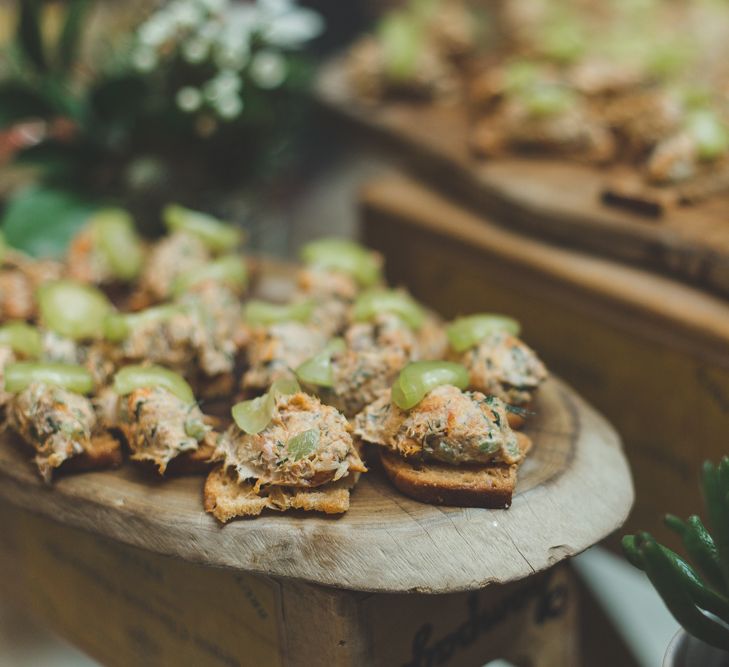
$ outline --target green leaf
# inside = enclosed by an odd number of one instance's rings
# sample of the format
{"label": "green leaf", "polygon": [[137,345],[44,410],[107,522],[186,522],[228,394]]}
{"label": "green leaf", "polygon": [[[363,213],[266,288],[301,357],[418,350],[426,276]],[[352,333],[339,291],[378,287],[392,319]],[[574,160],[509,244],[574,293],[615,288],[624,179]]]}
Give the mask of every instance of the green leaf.
{"label": "green leaf", "polygon": [[20,9],[17,33],[18,42],[24,55],[36,68],[40,72],[45,73],[48,69],[42,41],[41,28],[41,2],[37,0],[23,0],[19,3]]}
{"label": "green leaf", "polygon": [[310,455],[315,451],[319,444],[320,436],[320,432],[318,428],[312,428],[296,435],[289,439],[287,443],[287,450],[294,461],[300,460]]}
{"label": "green leaf", "polygon": [[85,15],[89,5],[89,0],[70,0],[63,28],[59,39],[58,48],[58,62],[62,69],[69,70],[74,63],[81,41],[81,32],[83,25]]}
{"label": "green leaf", "polygon": [[92,202],[88,201],[69,191],[47,188],[40,186],[32,186],[22,190],[12,197],[7,206],[1,224],[8,244],[34,256],[46,256],[59,257],[64,254],[68,244],[79,228],[85,224],[95,207]]}
{"label": "green leaf", "polygon": [[37,90],[18,82],[9,81],[0,84],[0,128],[8,126],[18,122],[32,118],[46,118],[54,112],[53,106],[49,100]]}

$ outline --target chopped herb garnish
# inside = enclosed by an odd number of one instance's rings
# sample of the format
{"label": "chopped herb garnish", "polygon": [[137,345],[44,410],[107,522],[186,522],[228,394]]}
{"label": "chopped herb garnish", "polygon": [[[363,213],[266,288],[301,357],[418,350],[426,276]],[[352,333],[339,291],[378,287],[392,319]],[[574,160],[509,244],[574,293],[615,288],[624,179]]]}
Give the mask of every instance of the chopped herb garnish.
{"label": "chopped herb garnish", "polygon": [[287,441],[287,450],[295,462],[308,456],[314,452],[319,444],[320,436],[320,432],[318,428],[312,428],[296,435]]}
{"label": "chopped herb garnish", "polygon": [[512,405],[507,403],[505,406],[506,411],[522,416],[527,416],[533,414],[533,412],[523,407],[519,406]]}
{"label": "chopped herb garnish", "polygon": [[186,435],[198,441],[199,442],[203,440],[208,429],[204,423],[198,419],[190,418],[185,423],[184,428]]}
{"label": "chopped herb garnish", "polygon": [[486,440],[479,443],[479,451],[489,454],[495,453],[499,448],[499,444],[495,442]]}

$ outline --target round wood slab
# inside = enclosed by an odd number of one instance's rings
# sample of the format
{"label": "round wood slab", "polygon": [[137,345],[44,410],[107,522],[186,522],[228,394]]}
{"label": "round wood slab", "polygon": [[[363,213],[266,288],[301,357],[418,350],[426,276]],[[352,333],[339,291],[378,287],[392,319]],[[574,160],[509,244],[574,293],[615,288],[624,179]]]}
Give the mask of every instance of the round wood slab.
{"label": "round wood slab", "polygon": [[[352,492],[350,511],[338,518],[301,512],[267,513],[255,519],[238,520],[224,526],[202,510],[203,476],[159,480],[127,462],[120,470],[60,476],[50,487],[40,481],[28,449],[9,433],[0,435],[0,498],[74,527],[78,527],[151,551],[207,565],[226,566],[250,572],[303,580],[352,590],[388,592],[453,592],[523,578],[591,546],[623,524],[633,501],[632,479],[618,437],[610,425],[561,381],[551,378],[540,390],[525,430],[535,445],[520,470],[513,504],[509,510],[439,507],[422,504],[401,495],[374,464]],[[255,297],[284,301],[294,288],[292,265],[277,261],[251,259]]]}
{"label": "round wood slab", "polygon": [[517,491],[510,510],[444,508],[421,504],[399,494],[377,468],[362,477],[352,495],[351,510],[339,518],[300,513],[269,514],[220,526],[202,507],[202,476],[157,481],[130,464],[116,471],[68,475],[45,487],[25,450],[6,433],[0,441],[0,499],[71,525],[152,551],[208,565],[227,566],[244,571],[298,579],[347,589],[387,592],[415,591],[441,593],[480,588],[490,583],[520,579],[586,549],[623,524],[633,501],[632,479],[617,436],[604,419],[560,381],[551,378],[540,391],[533,416],[525,430],[534,440],[534,449],[520,470]]}
{"label": "round wood slab", "polygon": [[468,148],[471,129],[467,111],[462,106],[390,101],[374,106],[363,103],[350,88],[341,57],[334,59],[321,70],[315,92],[320,102],[396,155],[415,173],[454,198],[480,212],[495,216],[516,230],[674,275],[678,278],[729,296],[729,225],[725,219],[729,193],[715,196],[695,205],[667,207],[661,218],[652,218],[601,204],[601,193],[608,182],[635,175],[624,167],[602,169],[564,160],[509,157],[487,160],[475,158]]}

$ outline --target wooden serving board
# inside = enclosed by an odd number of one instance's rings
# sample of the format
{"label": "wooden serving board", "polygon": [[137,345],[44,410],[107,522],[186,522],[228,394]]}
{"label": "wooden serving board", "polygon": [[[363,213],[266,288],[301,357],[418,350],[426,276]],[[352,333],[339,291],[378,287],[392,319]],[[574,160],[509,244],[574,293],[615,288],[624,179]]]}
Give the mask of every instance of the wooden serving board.
{"label": "wooden serving board", "polygon": [[[64,476],[49,486],[42,485],[24,447],[7,434],[0,441],[0,499],[70,527],[79,528],[131,546],[201,564],[230,567],[249,572],[362,591],[447,593],[480,588],[488,584],[522,579],[596,543],[623,523],[633,502],[632,480],[617,436],[607,422],[561,381],[551,378],[540,391],[526,430],[535,445],[521,471],[513,505],[509,511],[436,507],[415,502],[399,494],[376,467],[362,478],[352,495],[351,510],[339,518],[293,513],[270,513],[251,520],[238,520],[223,527],[202,510],[202,477],[155,480],[128,463],[121,470]],[[265,270],[258,283],[258,293],[273,298],[291,289],[290,271]]]}
{"label": "wooden serving board", "polygon": [[539,158],[509,158],[486,160],[475,158],[468,149],[470,127],[467,110],[458,105],[449,106],[390,100],[378,105],[364,104],[349,86],[341,57],[330,61],[321,71],[316,88],[318,100],[326,107],[397,156],[416,175],[477,212],[492,216],[499,223],[544,239],[640,265],[729,296],[729,221],[726,214],[729,196],[717,196],[692,206],[670,208],[662,217],[652,218],[607,206],[601,202],[601,191],[607,182],[622,175],[622,168],[600,168],[562,160]]}
{"label": "wooden serving board", "polygon": [[540,393],[527,433],[534,439],[535,447],[520,473],[518,490],[509,511],[436,507],[415,502],[397,493],[377,468],[362,477],[352,496],[351,509],[339,519],[299,513],[271,514],[222,526],[202,509],[202,478],[197,476],[158,481],[129,464],[116,471],[69,475],[46,487],[40,480],[22,445],[6,435],[0,445],[0,497],[13,504],[133,546],[203,564],[233,567],[244,571],[291,578],[353,590],[382,591],[454,592],[524,578],[584,549],[606,536],[624,522],[633,500],[630,476],[617,436],[604,420],[559,380],[550,380]]}

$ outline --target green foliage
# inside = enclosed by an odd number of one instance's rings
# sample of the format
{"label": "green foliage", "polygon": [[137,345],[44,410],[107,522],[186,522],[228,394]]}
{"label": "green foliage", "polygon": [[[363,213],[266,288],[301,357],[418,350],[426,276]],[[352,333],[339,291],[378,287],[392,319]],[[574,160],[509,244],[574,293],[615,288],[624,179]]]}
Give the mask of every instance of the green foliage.
{"label": "green foliage", "polygon": [[90,0],[69,0],[67,13],[59,39],[57,50],[58,62],[62,69],[69,70],[75,62],[78,52],[81,39],[81,35],[85,17],[90,5]]}
{"label": "green foliage", "polygon": [[93,204],[68,190],[52,189],[41,186],[31,186],[17,193],[9,202],[3,219],[2,228],[8,244],[34,256],[61,256],[73,236],[86,221],[94,210]]}
{"label": "green foliage", "polygon": [[685,521],[671,515],[665,517],[666,524],[680,536],[684,546],[697,569],[673,551],[658,543],[650,534],[643,532],[636,535],[626,535],[622,542],[625,555],[632,564],[645,572],[670,611],[687,632],[715,647],[729,651],[729,457],[724,457],[718,465],[705,461],[702,471],[702,488],[711,531],[706,528],[699,517],[693,516]]}
{"label": "green foliage", "polygon": [[[60,253],[71,232],[92,207],[77,193],[88,193],[89,199],[151,214],[134,217],[155,220],[163,202],[178,198],[188,205],[203,191],[210,198],[226,190],[265,181],[290,153],[292,131],[301,119],[303,93],[312,71],[296,47],[268,48],[261,32],[250,35],[245,58],[237,70],[219,64],[214,56],[198,61],[185,58],[185,30],[198,31],[201,21],[172,29],[161,42],[153,44],[141,36],[149,20],[174,19],[162,3],[122,46],[114,49],[108,62],[80,63],[79,52],[93,0],[67,0],[56,8],[62,12],[57,38],[50,39],[42,29],[44,0],[17,0],[18,18],[15,40],[13,77],[0,82],[0,129],[28,120],[43,120],[46,133],[37,144],[16,150],[13,163],[31,167],[39,187],[19,193],[7,206],[0,226],[7,230],[9,243],[34,253]],[[276,83],[258,83],[251,63],[258,51],[276,55],[286,76]],[[209,86],[226,73],[241,100],[226,112]],[[198,96],[198,108],[187,108],[177,97],[186,88]],[[145,49],[152,55],[153,66],[141,68],[134,56]],[[214,18],[225,28],[223,14]]]}
{"label": "green foliage", "polygon": [[41,0],[21,0],[20,4],[17,34],[18,44],[28,63],[34,67],[40,73],[47,72],[48,66],[41,34]]}
{"label": "green foliage", "polygon": [[37,89],[18,81],[6,81],[0,83],[0,129],[7,127],[17,122],[34,117],[44,118],[49,116],[54,112],[54,108],[50,101]]}

